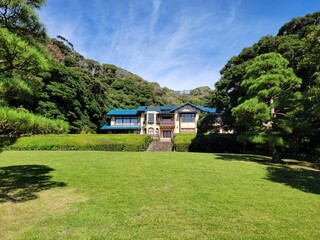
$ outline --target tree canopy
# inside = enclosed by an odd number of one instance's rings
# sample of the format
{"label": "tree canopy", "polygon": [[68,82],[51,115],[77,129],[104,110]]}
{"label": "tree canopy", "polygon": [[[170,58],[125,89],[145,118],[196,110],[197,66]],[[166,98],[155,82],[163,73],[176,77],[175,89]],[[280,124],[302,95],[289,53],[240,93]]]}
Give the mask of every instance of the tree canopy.
{"label": "tree canopy", "polygon": [[15,33],[22,37],[30,39],[45,40],[46,35],[44,26],[40,23],[38,15],[35,13],[35,9],[38,9],[44,4],[45,0],[0,0],[0,24],[2,28],[6,28],[11,32]]}
{"label": "tree canopy", "polygon": [[[317,109],[319,109],[319,85],[320,33],[320,28],[319,23],[320,11],[306,16],[296,18],[281,27],[277,36],[267,36],[263,37],[251,47],[245,48],[238,55],[233,57],[229,60],[221,71],[221,79],[215,84],[216,88],[211,95],[211,104],[225,110],[223,121],[226,126],[235,130],[239,133],[245,133],[247,129],[236,121],[236,115],[232,115],[232,109],[237,107],[245,101],[248,94],[253,90],[260,95],[255,97],[260,98],[264,95],[268,95],[269,89],[260,89],[260,82],[254,85],[249,78],[248,72],[256,58],[267,53],[278,53],[287,60],[287,67],[292,69],[295,75],[301,79],[301,84],[288,93],[292,94],[297,91],[301,93],[300,107],[301,111],[293,112],[291,118],[291,125],[294,125],[290,134],[281,133],[281,135],[289,146],[287,150],[293,153],[301,153],[306,152],[316,154],[320,149],[320,144],[318,140],[320,137],[320,132],[319,115]],[[257,78],[264,79],[266,83],[270,80],[268,76],[261,77],[256,75]],[[262,105],[255,105],[251,99],[252,107],[262,107]],[[251,69],[251,75],[257,70]],[[286,76],[285,73],[281,73],[282,77]],[[255,64],[258,69],[262,67]],[[250,85],[251,90],[247,91]],[[292,97],[288,96],[289,100]]]}
{"label": "tree canopy", "polygon": [[272,155],[274,161],[279,160],[277,147],[286,145],[283,135],[292,133],[294,119],[294,114],[298,111],[302,94],[296,90],[301,86],[301,79],[297,78],[292,69],[287,67],[289,62],[277,53],[266,53],[255,58],[252,62],[245,70],[245,79],[242,81],[241,86],[247,94],[239,99],[242,103],[232,109],[232,114],[236,119],[237,123],[245,127],[245,132],[240,136],[254,143],[263,144],[267,144]]}

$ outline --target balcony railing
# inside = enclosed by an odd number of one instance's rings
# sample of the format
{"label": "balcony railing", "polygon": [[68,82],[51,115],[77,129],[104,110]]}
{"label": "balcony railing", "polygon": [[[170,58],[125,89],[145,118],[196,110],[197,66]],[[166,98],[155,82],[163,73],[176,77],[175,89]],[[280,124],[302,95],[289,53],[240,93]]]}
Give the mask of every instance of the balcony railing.
{"label": "balcony railing", "polygon": [[175,127],[175,123],[173,121],[171,122],[160,122],[160,127]]}

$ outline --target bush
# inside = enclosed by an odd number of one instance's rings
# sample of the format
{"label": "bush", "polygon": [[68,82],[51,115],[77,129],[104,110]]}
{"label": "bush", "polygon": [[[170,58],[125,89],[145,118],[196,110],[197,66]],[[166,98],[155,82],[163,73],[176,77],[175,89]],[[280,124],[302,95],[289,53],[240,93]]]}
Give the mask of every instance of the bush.
{"label": "bush", "polygon": [[4,149],[11,150],[88,150],[111,151],[129,151],[138,152],[145,151],[152,140],[149,135],[125,134],[117,135],[95,134],[64,134],[60,135],[52,134],[50,135],[36,135],[27,137],[23,137],[17,140],[15,144],[7,147]]}
{"label": "bush", "polygon": [[175,151],[180,152],[187,152],[191,149],[189,149],[192,142],[196,137],[196,134],[194,133],[185,133],[183,134],[175,134],[174,139],[174,147]]}
{"label": "bush", "polygon": [[244,152],[244,144],[238,141],[237,140],[237,136],[233,134],[209,134],[207,135],[199,135],[194,139],[189,147],[189,151],[194,152],[202,152],[223,153],[240,153]]}
{"label": "bush", "polygon": [[245,151],[244,144],[237,141],[237,136],[233,134],[208,134],[204,135],[188,134],[176,134],[174,140],[174,145],[175,151],[180,152],[205,152],[226,153],[224,152],[231,153],[241,153]]}

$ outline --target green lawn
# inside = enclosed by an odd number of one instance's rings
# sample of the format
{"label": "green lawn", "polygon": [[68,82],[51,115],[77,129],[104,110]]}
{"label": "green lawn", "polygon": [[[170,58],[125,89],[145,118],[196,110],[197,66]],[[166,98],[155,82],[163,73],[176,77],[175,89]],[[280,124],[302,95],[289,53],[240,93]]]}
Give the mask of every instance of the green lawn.
{"label": "green lawn", "polygon": [[0,154],[0,239],[170,239],[320,239],[320,173],[317,166],[291,162],[284,165],[271,165],[266,163],[263,158],[246,156],[190,153],[151,153],[70,151],[66,152],[58,151],[5,151]]}

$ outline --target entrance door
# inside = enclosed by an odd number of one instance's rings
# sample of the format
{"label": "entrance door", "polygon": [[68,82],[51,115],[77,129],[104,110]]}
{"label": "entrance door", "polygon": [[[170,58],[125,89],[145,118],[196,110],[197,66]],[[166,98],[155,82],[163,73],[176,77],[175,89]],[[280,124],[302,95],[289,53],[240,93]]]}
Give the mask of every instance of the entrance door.
{"label": "entrance door", "polygon": [[163,138],[171,138],[172,136],[172,132],[170,131],[163,131]]}

